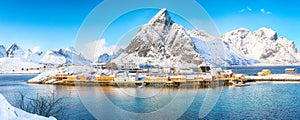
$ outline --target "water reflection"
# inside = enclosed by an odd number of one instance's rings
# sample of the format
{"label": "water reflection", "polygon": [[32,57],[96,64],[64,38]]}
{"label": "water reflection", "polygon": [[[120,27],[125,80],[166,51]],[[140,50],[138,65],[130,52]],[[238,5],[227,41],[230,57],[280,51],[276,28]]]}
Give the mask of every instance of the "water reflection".
{"label": "water reflection", "polygon": [[54,91],[60,96],[66,97],[67,105],[65,119],[151,119],[199,119],[199,114],[203,105],[207,105],[204,101],[206,100],[212,102],[207,98],[207,94],[214,96],[214,95],[221,94],[215,106],[212,106],[212,111],[203,118],[206,119],[296,119],[300,118],[300,88],[299,90],[300,83],[290,82],[267,82],[251,83],[252,86],[236,88],[232,87],[224,88],[221,93],[218,88],[208,88],[204,89],[196,87],[182,88],[155,88],[153,87],[149,88],[121,87],[123,88],[107,86],[73,86],[30,84],[26,84],[25,81],[35,76],[0,76],[0,93],[4,95],[7,98],[9,102],[13,103],[15,94],[21,90],[31,97],[35,97],[36,94],[45,95],[49,94]]}
{"label": "water reflection", "polygon": [[[190,89],[168,88],[150,88],[146,87],[142,88],[122,87],[123,88],[109,86],[105,87],[90,87],[82,89],[79,85],[77,88],[81,99],[86,108],[98,119],[109,119],[113,118],[118,119],[126,118],[139,119],[140,116],[144,119],[154,119],[169,118],[174,119],[178,118],[187,110],[189,106],[192,102],[198,90]],[[144,98],[136,97],[146,93],[145,97],[149,95],[146,94],[151,94],[154,92],[156,95],[149,97]],[[132,92],[134,96],[127,94],[128,92],[123,93],[125,91]],[[86,91],[89,91],[88,95]]]}

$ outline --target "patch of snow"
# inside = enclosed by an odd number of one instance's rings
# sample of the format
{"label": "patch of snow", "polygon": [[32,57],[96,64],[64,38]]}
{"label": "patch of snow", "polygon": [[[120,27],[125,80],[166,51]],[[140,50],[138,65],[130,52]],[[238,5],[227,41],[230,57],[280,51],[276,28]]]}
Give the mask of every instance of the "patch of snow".
{"label": "patch of snow", "polygon": [[0,94],[0,116],[1,120],[56,120],[56,118],[52,117],[47,118],[47,117],[40,116],[35,114],[28,113],[20,109],[14,107],[10,104],[8,102],[2,94]]}
{"label": "patch of snow", "polygon": [[27,81],[29,82],[36,83],[40,83],[46,80],[48,77],[55,76],[55,74],[59,72],[57,69],[49,69],[51,70],[44,71],[35,77]]}
{"label": "patch of snow", "polygon": [[[26,71],[26,68],[39,68],[43,66],[43,65],[31,62],[26,61],[20,58],[0,58],[0,73],[37,73],[40,71],[29,70],[31,71]],[[23,68],[24,70],[21,69]]]}

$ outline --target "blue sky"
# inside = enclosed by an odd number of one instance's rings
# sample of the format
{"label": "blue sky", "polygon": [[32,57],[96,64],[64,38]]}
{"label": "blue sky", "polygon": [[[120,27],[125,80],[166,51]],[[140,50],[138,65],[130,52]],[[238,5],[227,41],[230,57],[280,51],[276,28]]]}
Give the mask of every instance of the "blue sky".
{"label": "blue sky", "polygon": [[[59,48],[63,48],[74,45],[78,30],[79,30],[82,23],[89,14],[96,6],[103,1],[98,0],[0,0],[0,44],[9,45],[12,43],[20,44],[23,48],[30,49],[36,46],[40,46],[42,50]],[[283,36],[295,41],[297,47],[300,48],[300,35],[298,29],[300,26],[300,10],[298,1],[270,0],[196,0],[208,13],[220,32],[222,34],[241,27],[250,29],[252,31],[256,30],[262,27],[272,28],[273,30],[277,31],[279,36]],[[115,45],[118,39],[122,38],[125,32],[132,30],[132,26],[136,26],[135,31],[140,24],[146,23],[158,11],[154,9],[144,9],[144,11],[132,11],[119,17],[103,35],[102,37],[105,37],[107,45]],[[170,15],[174,17],[174,21],[181,23],[185,26],[189,25],[184,23],[189,20],[184,20],[185,16],[181,16],[181,19],[175,12]],[[101,25],[101,19],[106,19],[106,16],[99,16],[102,18],[98,21]],[[115,6],[120,6],[125,5],[116,3]],[[119,21],[128,21],[123,24]],[[194,14],[198,11],[190,11]],[[113,11],[103,11],[108,13]]]}

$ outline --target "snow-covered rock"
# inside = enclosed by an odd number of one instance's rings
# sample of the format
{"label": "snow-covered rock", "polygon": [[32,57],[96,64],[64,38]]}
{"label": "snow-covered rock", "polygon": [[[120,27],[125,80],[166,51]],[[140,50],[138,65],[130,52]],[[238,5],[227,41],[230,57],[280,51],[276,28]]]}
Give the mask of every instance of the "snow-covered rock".
{"label": "snow-covered rock", "polygon": [[63,50],[64,49],[52,50],[48,50],[45,54],[41,59],[41,63],[59,64],[90,64],[90,61],[85,58],[72,47],[70,47]]}
{"label": "snow-covered rock", "polygon": [[294,42],[286,39],[287,38],[282,37],[278,37],[276,32],[271,29],[266,28],[262,28],[256,31],[252,32],[244,28],[240,28],[242,29],[235,30],[227,33],[222,36],[221,39],[229,46],[229,50],[234,52],[235,53],[250,59],[256,60],[262,63],[275,64],[290,64],[298,62],[300,60],[300,56],[295,46]]}
{"label": "snow-covered rock", "polygon": [[194,67],[202,63],[202,56],[194,50],[194,44],[192,40],[186,32],[186,31],[182,26],[175,23],[171,18],[167,10],[165,9],[161,9],[148,23],[142,26],[137,34],[131,41],[122,54],[113,61],[119,64],[123,64],[133,60],[135,63],[139,64],[150,63],[154,65],[167,66],[175,66]]}
{"label": "snow-covered rock", "polygon": [[6,50],[4,45],[0,45],[0,58],[7,57],[7,55]]}
{"label": "snow-covered rock", "polygon": [[56,118],[52,117],[47,118],[47,117],[40,116],[35,114],[28,113],[20,109],[14,107],[10,104],[9,103],[1,93],[0,95],[0,116],[1,120],[56,120]]}

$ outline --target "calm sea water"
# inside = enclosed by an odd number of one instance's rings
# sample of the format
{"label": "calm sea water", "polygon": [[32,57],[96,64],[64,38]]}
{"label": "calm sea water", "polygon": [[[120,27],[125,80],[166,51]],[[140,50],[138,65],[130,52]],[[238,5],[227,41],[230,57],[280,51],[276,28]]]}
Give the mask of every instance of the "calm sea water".
{"label": "calm sea water", "polygon": [[91,119],[95,119],[85,108],[83,104],[81,102],[79,98],[77,93],[77,89],[73,86],[56,86],[52,85],[32,84],[27,84],[26,81],[27,80],[32,78],[37,75],[0,75],[0,93],[4,95],[11,104],[14,105],[15,100],[15,96],[17,96],[19,92],[21,92],[25,93],[28,97],[34,98],[38,95],[36,94],[43,95],[49,95],[53,92],[57,93],[58,97],[64,97],[67,102],[65,116],[63,119],[73,119],[78,120]]}
{"label": "calm sea water", "polygon": [[279,74],[283,74],[285,73],[285,69],[288,68],[295,68],[297,69],[296,73],[299,74],[300,74],[300,66],[256,66],[244,67],[240,66],[242,67],[228,67],[225,69],[231,69],[233,72],[241,74],[257,74],[257,73],[262,71],[264,69],[268,69],[272,72],[270,73]]}
{"label": "calm sea water", "polygon": [[[0,93],[6,97],[10,103],[14,103],[14,97],[17,92],[21,91],[34,98],[38,92],[39,95],[47,95],[54,91],[60,96],[66,97],[68,107],[66,109],[65,119],[79,120],[84,119],[88,120],[91,119],[134,119],[159,118],[164,119],[168,118],[191,119],[199,119],[198,115],[202,111],[201,107],[205,105],[211,105],[212,110],[203,119],[300,119],[300,83],[261,82],[257,83],[251,83],[251,86],[236,88],[232,87],[218,88],[209,88],[205,89],[201,88],[191,88],[187,89],[173,88],[129,88],[107,87],[91,86],[87,87],[83,86],[62,86],[31,84],[26,84],[25,81],[35,76],[33,75],[0,75]],[[262,68],[254,68],[256,70]],[[214,99],[217,102],[214,104]]]}

